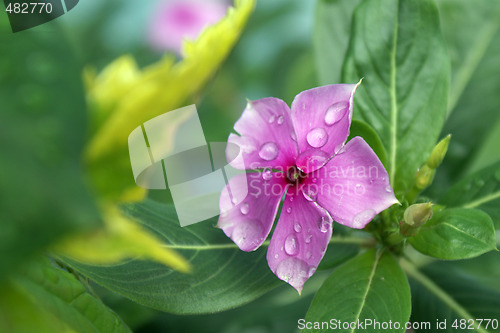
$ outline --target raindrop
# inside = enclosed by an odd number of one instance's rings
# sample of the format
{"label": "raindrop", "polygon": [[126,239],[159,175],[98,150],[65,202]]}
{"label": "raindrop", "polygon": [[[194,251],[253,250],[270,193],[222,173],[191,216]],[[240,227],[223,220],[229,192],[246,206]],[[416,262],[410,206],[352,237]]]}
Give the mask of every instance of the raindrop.
{"label": "raindrop", "polygon": [[293,202],[294,199],[292,195],[289,200],[291,202]]}
{"label": "raindrop", "polygon": [[301,272],[309,270],[309,266],[303,261],[294,257],[290,257],[280,262],[276,268],[276,275],[282,280],[289,283],[296,288],[300,286],[301,288],[303,284],[307,279],[307,275],[302,277]]}
{"label": "raindrop", "polygon": [[268,121],[270,124],[274,122],[275,120],[275,115],[271,115],[271,116]]}
{"label": "raindrop", "polygon": [[288,255],[293,256],[297,254],[299,247],[299,245],[296,236],[292,234],[289,234],[285,241],[285,251]]}
{"label": "raindrop", "polygon": [[310,277],[315,273],[316,269],[315,267],[311,267],[309,270],[308,275]]}
{"label": "raindrop", "polygon": [[364,227],[367,223],[371,221],[376,214],[375,210],[369,209],[368,209],[361,212],[354,216],[353,220],[353,224],[352,227],[355,228],[360,229]]}
{"label": "raindrop", "polygon": [[348,110],[348,106],[349,106],[347,102],[339,102],[330,106],[326,111],[324,120],[327,125],[331,126],[340,121],[345,115]]}
{"label": "raindrop", "polygon": [[249,204],[247,203],[243,203],[240,208],[241,213],[244,215],[248,214],[249,212]]}
{"label": "raindrop", "polygon": [[321,232],[326,233],[329,229],[330,224],[329,223],[328,219],[324,218],[326,217],[321,217],[321,218],[318,225]]}
{"label": "raindrop", "polygon": [[288,207],[286,210],[287,213],[291,213],[292,209],[291,207]]}
{"label": "raindrop", "polygon": [[389,185],[387,185],[385,189],[385,190],[387,193],[391,193],[392,191],[392,187]]}
{"label": "raindrop", "polygon": [[272,177],[272,171],[268,168],[266,168],[262,173],[262,178],[265,180],[270,180]]}
{"label": "raindrop", "polygon": [[259,154],[260,157],[265,160],[268,161],[274,160],[278,155],[279,151],[278,146],[273,142],[269,142],[265,143],[260,147]]}
{"label": "raindrop", "polygon": [[295,222],[294,227],[295,232],[299,233],[300,231],[301,233],[302,227],[300,224],[301,223]]}
{"label": "raindrop", "polygon": [[317,183],[317,178],[313,178],[312,181],[313,183]]}
{"label": "raindrop", "polygon": [[304,197],[307,201],[313,201],[315,200],[315,196],[312,194],[307,194],[304,192],[302,192],[302,193]]}
{"label": "raindrop", "polygon": [[310,146],[315,148],[319,148],[324,146],[328,140],[328,135],[326,132],[323,128],[313,128],[315,129],[310,130],[307,135],[306,137],[307,141]]}
{"label": "raindrop", "polygon": [[253,250],[257,246],[263,241],[262,230],[261,224],[257,221],[248,220],[243,223],[236,224],[232,233],[231,237],[236,244],[243,250]]}
{"label": "raindrop", "polygon": [[310,243],[312,238],[312,234],[308,234],[310,235],[307,235],[305,239],[305,243],[309,244]]}
{"label": "raindrop", "polygon": [[275,256],[275,259],[278,259],[279,255],[277,254],[275,254],[274,258]]}
{"label": "raindrop", "polygon": [[283,116],[279,116],[277,120],[277,122],[279,125],[283,124],[284,120],[284,117]]}
{"label": "raindrop", "polygon": [[293,130],[290,134],[291,137],[293,141],[297,141],[297,139],[296,135],[294,131]]}
{"label": "raindrop", "polygon": [[233,204],[237,204],[238,201],[236,197],[233,197],[231,201]]}

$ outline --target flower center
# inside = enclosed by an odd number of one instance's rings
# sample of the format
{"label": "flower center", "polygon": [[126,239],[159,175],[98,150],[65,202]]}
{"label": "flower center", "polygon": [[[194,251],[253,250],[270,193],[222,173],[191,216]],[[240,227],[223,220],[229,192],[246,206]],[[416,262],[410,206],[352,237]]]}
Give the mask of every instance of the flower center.
{"label": "flower center", "polygon": [[307,177],[307,175],[296,167],[297,166],[293,166],[288,168],[287,173],[287,182],[293,185],[297,185],[301,184],[303,180]]}

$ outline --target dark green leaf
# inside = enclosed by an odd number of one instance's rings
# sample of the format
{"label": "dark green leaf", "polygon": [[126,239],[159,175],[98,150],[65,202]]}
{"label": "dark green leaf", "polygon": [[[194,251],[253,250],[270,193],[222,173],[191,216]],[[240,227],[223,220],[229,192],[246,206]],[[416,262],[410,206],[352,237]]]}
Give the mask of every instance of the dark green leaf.
{"label": "dark green leaf", "polygon": [[436,258],[450,260],[472,258],[494,249],[496,249],[496,241],[495,230],[490,217],[485,213],[476,209],[454,208],[435,212],[433,217],[421,228],[416,236],[409,239],[412,246],[422,253]]}
{"label": "dark green leaf", "polygon": [[378,133],[388,153],[388,170],[393,187],[398,194],[409,188],[413,181],[415,173],[428,157],[441,132],[446,113],[450,71],[449,60],[440,31],[438,12],[434,2],[429,0],[367,0],[358,6],[354,14],[352,35],[343,70],[343,82],[357,82],[361,77],[365,78],[354,98],[354,116],[370,124]]}
{"label": "dark green leaf", "polygon": [[96,333],[124,333],[131,332],[116,314],[109,309],[99,300],[87,292],[86,288],[71,274],[52,266],[46,258],[38,262],[34,262],[19,275],[13,277],[11,282],[6,284],[1,292],[3,296],[0,300],[0,317],[4,317],[0,322],[0,331],[13,333],[30,332],[61,332]]}
{"label": "dark green leaf", "polygon": [[321,85],[340,83],[342,66],[348,46],[351,27],[351,21],[354,10],[361,0],[319,0],[317,4],[315,18],[315,28],[313,41],[314,43],[314,53],[316,61],[316,68],[319,81]]}
{"label": "dark green leaf", "polygon": [[371,126],[364,122],[359,120],[353,119],[350,129],[350,134],[348,140],[356,136],[362,137],[367,142],[377,155],[381,161],[384,166],[387,167],[387,153],[377,133]]}
{"label": "dark green leaf", "polygon": [[498,230],[500,227],[500,162],[497,162],[496,164],[470,175],[453,186],[439,201],[442,204],[452,207],[477,208],[486,212],[490,215]]}
{"label": "dark green leaf", "polygon": [[[435,332],[474,332],[478,333],[499,332],[499,328],[485,330],[484,321],[482,328],[473,330],[452,328],[454,320],[466,320],[469,325],[471,319],[498,319],[500,315],[500,292],[482,286],[480,282],[452,267],[451,263],[442,263],[438,262],[425,267],[420,271],[413,267],[406,264],[403,266],[409,275],[412,294],[412,314],[411,321],[417,323],[427,322],[431,325],[429,330],[422,328],[414,331]],[[435,326],[437,321],[442,322],[446,320],[446,329],[439,329]]]}
{"label": "dark green leaf", "polygon": [[[347,262],[335,270],[318,291],[306,315],[305,322],[329,322],[333,318],[339,321],[351,323],[359,321],[363,322],[367,319],[380,322],[397,322],[403,325],[402,329],[395,329],[390,332],[404,332],[404,325],[410,315],[410,292],[408,282],[405,275],[391,254],[376,252],[372,250]],[[364,329],[350,329],[336,328],[335,332],[368,332],[372,333],[381,332],[387,332],[387,330],[373,327],[364,327]],[[306,328],[302,332],[322,332],[326,330],[314,328],[310,329]]]}
{"label": "dark green leaf", "polygon": [[247,253],[239,250],[221,230],[215,228],[216,220],[212,219],[201,223],[181,228],[177,219],[174,207],[149,200],[143,203],[126,207],[125,212],[134,218],[138,219],[146,229],[150,230],[190,261],[193,270],[192,274],[179,273],[157,263],[138,260],[131,260],[121,264],[102,266],[93,266],[67,260],[70,265],[99,284],[139,303],[163,311],[175,313],[212,313],[236,307],[254,300],[281,283],[271,272],[266,261],[266,246],[254,252]]}
{"label": "dark green leaf", "polygon": [[99,220],[83,179],[80,160],[85,136],[85,104],[81,79],[81,69],[61,30],[53,23],[47,23],[42,27],[14,34],[0,25],[0,44],[2,48],[2,59],[0,63],[0,99],[1,103],[0,122],[0,149],[1,153],[0,174],[0,219],[2,223],[0,231],[0,276],[12,270],[28,256],[46,247],[65,233],[95,227]]}
{"label": "dark green leaf", "polygon": [[[491,130],[500,120],[500,99],[494,98],[500,90],[500,56],[500,1],[480,0],[473,1],[463,0],[438,0],[444,35],[451,58],[452,68],[452,79],[449,106],[449,117],[442,132],[442,136],[449,134],[453,135],[447,156],[442,167],[438,169],[435,181],[436,185],[432,190],[437,193],[441,193],[457,180],[467,173]],[[496,157],[495,162],[500,156],[496,152]]]}

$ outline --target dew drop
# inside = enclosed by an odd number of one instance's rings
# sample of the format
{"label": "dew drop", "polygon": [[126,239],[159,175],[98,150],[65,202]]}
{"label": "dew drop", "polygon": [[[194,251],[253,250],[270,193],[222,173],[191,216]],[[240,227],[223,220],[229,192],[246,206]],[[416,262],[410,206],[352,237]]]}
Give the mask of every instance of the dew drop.
{"label": "dew drop", "polygon": [[307,235],[305,239],[305,243],[309,244],[311,242],[312,238],[312,234],[308,234],[310,235]]}
{"label": "dew drop", "polygon": [[233,204],[237,204],[238,202],[237,198],[235,197],[234,196],[231,200],[231,201]]}
{"label": "dew drop", "polygon": [[271,116],[268,121],[270,124],[274,122],[275,120],[275,115],[271,115]]}
{"label": "dew drop", "polygon": [[315,148],[319,148],[324,146],[328,140],[328,135],[326,132],[323,128],[313,128],[315,129],[310,130],[307,135],[306,137],[307,141],[310,146]]}
{"label": "dew drop", "polygon": [[315,196],[311,194],[307,194],[304,192],[302,192],[302,193],[304,197],[307,201],[311,201],[310,202],[315,200]]}
{"label": "dew drop", "polygon": [[329,229],[330,224],[328,220],[324,217],[321,217],[321,218],[318,224],[319,228],[319,229],[322,233],[326,233]]}
{"label": "dew drop", "polygon": [[268,161],[274,160],[278,155],[279,151],[278,146],[273,142],[269,142],[265,143],[260,147],[259,154],[260,157],[265,160]]}
{"label": "dew drop", "polygon": [[391,193],[392,191],[392,187],[389,185],[388,184],[385,188],[385,190],[387,193]]}
{"label": "dew drop", "polygon": [[293,202],[294,198],[292,195],[289,200],[291,202]]}
{"label": "dew drop", "polygon": [[317,178],[313,178],[312,181],[313,183],[317,183]]}
{"label": "dew drop", "polygon": [[294,257],[290,257],[280,262],[276,268],[276,272],[277,277],[286,282],[290,284],[297,289],[298,288],[302,289],[304,283],[308,277],[301,274],[304,271],[309,272],[309,266],[303,261]]}
{"label": "dew drop", "polygon": [[252,250],[256,247],[263,241],[262,230],[261,224],[257,221],[248,220],[243,223],[236,224],[233,230],[231,237],[236,244],[243,250]]}
{"label": "dew drop", "polygon": [[300,231],[301,233],[302,227],[299,222],[295,222],[294,227],[295,232],[299,233]]}
{"label": "dew drop", "polygon": [[297,139],[296,135],[294,131],[293,130],[290,134],[291,137],[293,141],[297,141]]}
{"label": "dew drop", "polygon": [[247,203],[243,203],[240,208],[241,213],[244,215],[248,214],[249,212],[249,204]]}
{"label": "dew drop", "polygon": [[287,213],[291,213],[292,209],[291,207],[288,207],[286,210]]}
{"label": "dew drop", "polygon": [[315,273],[316,269],[315,267],[311,267],[309,270],[308,275],[308,277],[310,277]]}
{"label": "dew drop", "polygon": [[277,254],[275,254],[274,258],[275,256],[275,259],[278,259],[279,255]]}
{"label": "dew drop", "polygon": [[284,117],[283,116],[279,116],[277,120],[277,122],[279,125],[283,124],[284,120]]}
{"label": "dew drop", "polygon": [[292,256],[296,255],[299,249],[299,245],[296,236],[292,234],[291,234],[289,235],[288,235],[285,241],[285,251],[288,255]]}
{"label": "dew drop", "polygon": [[368,209],[361,212],[354,216],[353,220],[353,224],[352,227],[355,228],[360,229],[364,227],[367,223],[371,221],[376,214],[375,210],[369,209]]}
{"label": "dew drop", "polygon": [[270,180],[272,177],[272,171],[268,168],[266,168],[262,173],[262,178],[265,180]]}
{"label": "dew drop", "polygon": [[334,104],[333,104],[329,107],[325,113],[325,117],[324,119],[325,123],[329,126],[331,126],[340,121],[345,115],[348,110],[348,102],[339,102]]}

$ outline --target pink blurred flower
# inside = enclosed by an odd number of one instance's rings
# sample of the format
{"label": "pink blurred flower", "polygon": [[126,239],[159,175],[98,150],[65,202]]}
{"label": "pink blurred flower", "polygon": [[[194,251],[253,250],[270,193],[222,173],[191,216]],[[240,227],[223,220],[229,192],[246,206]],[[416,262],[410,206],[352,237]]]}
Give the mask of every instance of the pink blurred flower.
{"label": "pink blurred flower", "polygon": [[[397,202],[387,172],[376,155],[362,137],[355,137],[346,144],[352,117],[353,98],[357,85],[351,84],[340,84],[319,87],[305,91],[296,96],[290,109],[282,100],[275,98],[266,98],[255,101],[250,101],[234,128],[240,135],[230,134],[228,142],[240,146],[239,155],[230,162],[233,167],[244,170],[259,170],[233,177],[221,194],[218,226],[244,251],[255,251],[264,241],[270,232],[281,202],[284,197],[281,213],[267,251],[267,259],[269,266],[276,276],[290,284],[300,293],[305,282],[313,274],[324,255],[332,233],[332,220],[352,228],[361,229],[372,220],[374,216]],[[239,185],[242,181],[248,183],[248,192]]]}
{"label": "pink blurred flower", "polygon": [[181,54],[182,43],[184,39],[195,40],[204,28],[217,22],[224,17],[229,6],[228,2],[223,0],[168,0],[160,3],[152,19],[149,29],[149,39],[153,47],[162,50],[168,50]]}

